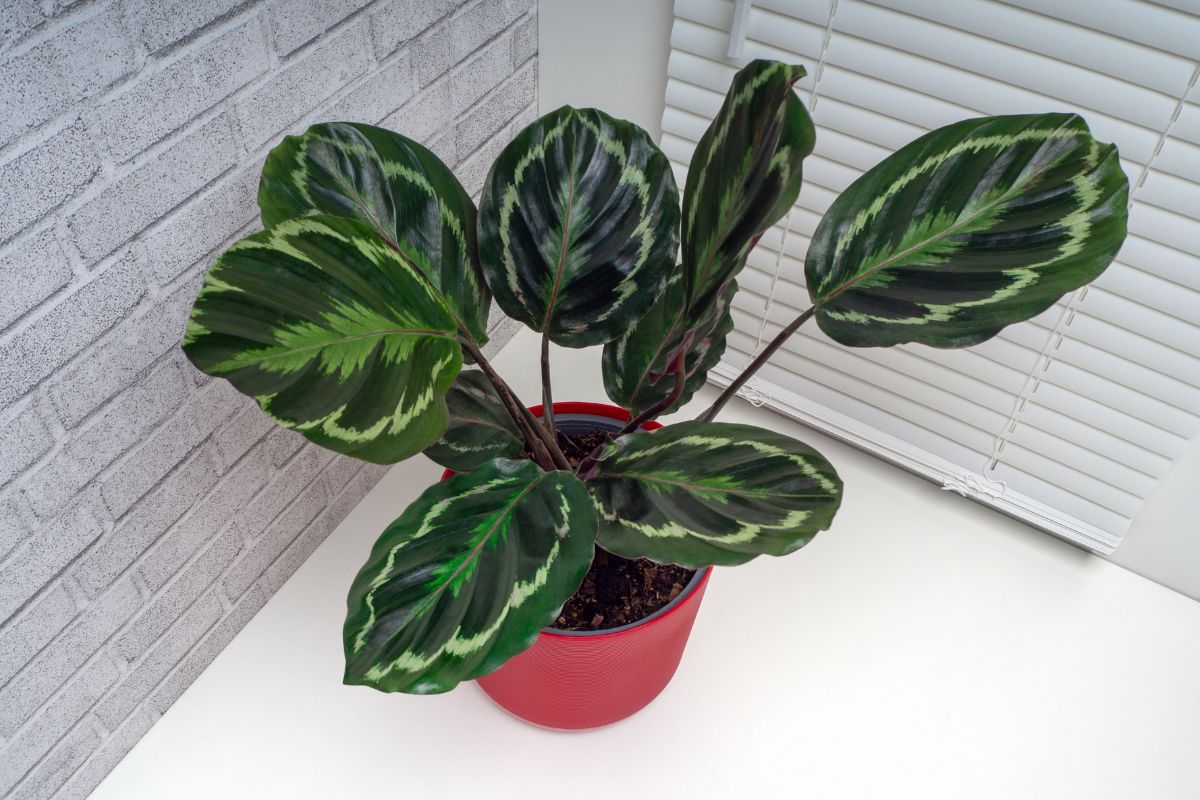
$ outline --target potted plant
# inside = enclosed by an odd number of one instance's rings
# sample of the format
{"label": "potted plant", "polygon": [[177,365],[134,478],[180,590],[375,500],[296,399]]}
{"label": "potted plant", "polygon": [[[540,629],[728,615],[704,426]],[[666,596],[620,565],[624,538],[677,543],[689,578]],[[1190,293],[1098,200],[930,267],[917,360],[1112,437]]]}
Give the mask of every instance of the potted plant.
{"label": "potted plant", "polygon": [[[968,119],[921,136],[864,174],[834,201],[815,231],[804,267],[812,307],[789,324],[697,419],[651,429],[695,394],[723,352],[737,276],[759,236],[790,209],[800,189],[802,160],[814,149],[814,124],[792,89],[804,68],[760,59],[738,71],[723,105],[696,148],[681,201],[667,159],[642,129],[596,110],[564,107],[533,122],[502,151],[487,178],[478,210],[449,170],[426,148],[400,135],[367,125],[329,122],[282,140],[264,163],[259,199],[265,230],[235,244],[213,263],[196,300],[183,345],[193,364],[253,397],[274,420],[333,450],[380,464],[423,453],[454,471],[420,495],[382,534],[350,590],[344,637],[347,682],[393,691],[437,694],[473,678],[506,707],[531,721],[557,728],[590,727],[634,712],[661,690],[675,669],[711,567],[793,552],[830,525],[843,491],[835,469],[814,449],[771,430],[713,421],[727,400],[811,316],[828,337],[851,348],[915,342],[942,348],[974,345],[1040,312],[1104,271],[1125,238],[1128,186],[1113,145],[1096,141],[1076,114],[1042,114]],[[482,354],[491,298],[505,313],[541,333],[543,404],[528,410]],[[547,356],[550,341],[569,347],[603,346],[603,383],[614,406],[554,403]]]}

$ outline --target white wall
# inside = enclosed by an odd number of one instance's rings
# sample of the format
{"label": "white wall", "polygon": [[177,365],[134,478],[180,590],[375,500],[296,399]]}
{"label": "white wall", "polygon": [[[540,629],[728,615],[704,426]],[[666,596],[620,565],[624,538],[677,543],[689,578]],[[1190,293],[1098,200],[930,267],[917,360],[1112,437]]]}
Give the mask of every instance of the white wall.
{"label": "white wall", "polygon": [[660,135],[673,4],[666,0],[539,0],[539,110],[544,114],[566,104],[578,107],[593,107],[643,126],[657,142]]}
{"label": "white wall", "polygon": [[[607,3],[584,0],[540,0],[539,5],[539,109],[543,114],[564,104],[595,107],[638,123],[659,140],[673,10],[670,0],[613,0]],[[1126,568],[1200,600],[1200,440],[1196,440],[1172,468],[1140,512],[1111,560]]]}

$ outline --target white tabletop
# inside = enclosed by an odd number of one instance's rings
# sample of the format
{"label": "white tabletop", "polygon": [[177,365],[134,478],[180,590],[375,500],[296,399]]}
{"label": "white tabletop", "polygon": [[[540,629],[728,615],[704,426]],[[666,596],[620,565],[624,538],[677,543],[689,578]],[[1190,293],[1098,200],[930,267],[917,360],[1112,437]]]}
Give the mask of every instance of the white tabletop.
{"label": "white tabletop", "polygon": [[[845,501],[833,528],[797,554],[715,572],[678,674],[661,697],[635,717],[600,731],[560,735],[526,725],[501,712],[471,683],[440,697],[393,696],[342,684],[341,628],[348,586],[378,534],[440,471],[422,456],[396,466],[211,665],[94,793],[99,800],[410,798],[603,798],[640,797],[982,798],[1200,799],[1200,604],[774,415],[737,400],[721,419],[759,424],[807,440],[832,461],[846,482]],[[597,351],[554,351],[557,398],[602,400]],[[536,337],[522,331],[494,362],[526,400],[538,403]]]}

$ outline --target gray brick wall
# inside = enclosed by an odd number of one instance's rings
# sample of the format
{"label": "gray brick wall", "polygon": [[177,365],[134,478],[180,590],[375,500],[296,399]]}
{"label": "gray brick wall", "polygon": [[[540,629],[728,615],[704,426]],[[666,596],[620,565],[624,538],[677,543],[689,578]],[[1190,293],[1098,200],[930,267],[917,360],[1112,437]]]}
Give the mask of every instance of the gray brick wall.
{"label": "gray brick wall", "polygon": [[[204,269],[224,246],[258,227],[254,198],[259,168],[271,143],[318,120],[343,119],[381,124],[423,140],[454,167],[470,192],[477,195],[494,155],[536,112],[536,11],[532,0],[14,0],[0,18],[0,177],[6,204],[0,219],[0,797],[84,798],[378,480],[385,470],[327,452],[270,423],[251,401],[190,367],[177,344]],[[491,351],[512,332],[497,321]]]}

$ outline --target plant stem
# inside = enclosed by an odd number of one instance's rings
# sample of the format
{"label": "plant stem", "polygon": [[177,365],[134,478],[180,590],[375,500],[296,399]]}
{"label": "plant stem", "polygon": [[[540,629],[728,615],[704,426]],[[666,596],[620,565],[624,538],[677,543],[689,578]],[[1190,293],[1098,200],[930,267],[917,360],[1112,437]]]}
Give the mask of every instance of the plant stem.
{"label": "plant stem", "polygon": [[815,314],[815,305],[802,313],[780,332],[722,393],[707,410],[697,417],[697,421],[711,422],[716,415],[737,392],[800,326]]}
{"label": "plant stem", "polygon": [[[685,341],[679,349],[676,359],[676,382],[670,393],[664,398],[645,411],[629,420],[622,429],[611,437],[616,438],[638,429],[646,422],[654,418],[665,409],[672,405],[681,395],[686,385],[687,375],[685,370],[686,364],[686,354],[691,342]],[[577,476],[585,480],[590,476],[598,457],[606,445],[601,443],[587,457],[582,460],[576,472]]]}
{"label": "plant stem", "polygon": [[459,337],[460,344],[473,358],[493,386],[506,409],[521,432],[524,439],[538,465],[548,471],[559,468],[558,463],[546,446],[544,440],[537,434],[541,427],[536,422],[530,427],[528,413],[515,394],[487,360],[474,342],[465,337]]}
{"label": "plant stem", "polygon": [[542,338],[541,361],[542,394],[543,408],[542,417],[545,427],[551,438],[557,441],[555,421],[554,417],[549,355],[549,342],[548,335],[544,332]]}

